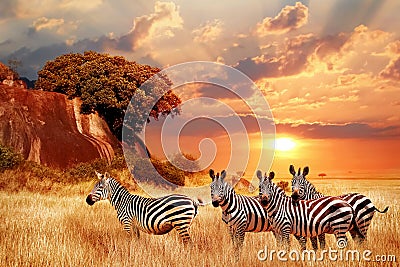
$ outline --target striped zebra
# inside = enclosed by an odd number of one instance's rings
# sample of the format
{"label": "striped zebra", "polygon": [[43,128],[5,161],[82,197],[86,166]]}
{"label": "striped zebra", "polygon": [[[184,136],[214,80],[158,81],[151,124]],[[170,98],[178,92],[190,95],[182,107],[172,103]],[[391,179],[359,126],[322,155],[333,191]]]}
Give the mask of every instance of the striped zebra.
{"label": "striped zebra", "polygon": [[225,181],[226,174],[225,170],[215,175],[214,170],[210,169],[209,174],[212,179],[212,182],[210,186],[211,190],[212,205],[215,207],[222,207],[222,219],[224,223],[228,225],[230,234],[234,248],[235,259],[238,260],[242,249],[245,235],[245,232],[261,232],[270,231],[271,227],[268,216],[258,200],[258,196],[250,197],[236,194],[232,186]]}
{"label": "striped zebra", "polygon": [[336,197],[327,197],[311,200],[302,200],[294,201],[291,197],[287,196],[283,190],[272,182],[275,174],[272,172],[267,176],[263,176],[261,171],[257,171],[257,176],[260,181],[259,185],[261,205],[266,209],[268,214],[271,219],[272,226],[278,235],[280,240],[288,251],[290,244],[289,234],[294,234],[295,236],[312,237],[317,236],[323,233],[328,233],[335,234],[337,241],[338,248],[344,248],[347,244],[346,232],[352,227],[358,229],[354,219],[353,208],[345,201]]}
{"label": "striped zebra", "polygon": [[200,203],[184,195],[170,195],[158,198],[148,198],[132,194],[115,179],[110,177],[108,173],[103,174],[95,172],[99,179],[93,189],[87,197],[86,202],[91,205],[98,201],[108,199],[117,212],[117,216],[119,220],[123,225],[125,230],[130,234],[131,229],[136,236],[139,237],[139,230],[149,234],[161,235],[170,232],[174,227],[185,244],[190,242],[189,230],[192,222],[197,214],[197,210]]}
{"label": "striped zebra", "polygon": [[[356,229],[350,229],[350,233],[353,239],[361,243],[366,239],[369,226],[376,210],[381,213],[387,213],[388,207],[381,211],[377,209],[369,198],[359,193],[350,193],[348,194],[337,196],[349,203],[353,208],[355,216],[355,220],[363,236],[358,235]],[[292,181],[292,198],[295,200],[307,200],[320,198],[326,196],[317,191],[313,184],[309,182],[306,178],[309,172],[309,168],[308,166],[304,168],[302,174],[300,167],[296,175],[294,166],[290,164],[289,171],[293,176]],[[323,234],[317,237],[320,244],[321,249],[325,249],[325,235]],[[311,241],[314,249],[318,248],[317,238],[312,238]]]}

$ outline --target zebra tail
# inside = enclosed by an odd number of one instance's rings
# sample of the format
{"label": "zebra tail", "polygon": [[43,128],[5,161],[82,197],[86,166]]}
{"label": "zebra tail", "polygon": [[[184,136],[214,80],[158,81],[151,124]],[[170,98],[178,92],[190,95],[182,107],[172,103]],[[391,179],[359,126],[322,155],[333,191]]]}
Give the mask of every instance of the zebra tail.
{"label": "zebra tail", "polygon": [[388,205],[383,211],[381,211],[375,207],[374,207],[376,211],[378,211],[380,213],[386,213],[388,211],[389,207]]}
{"label": "zebra tail", "polygon": [[208,204],[204,202],[201,198],[196,198],[198,199],[192,199],[195,206],[205,206]]}
{"label": "zebra tail", "polygon": [[192,198],[193,203],[195,210],[195,217],[198,213],[198,207],[201,206],[206,206],[206,202],[205,204],[202,199],[198,198],[197,199],[197,200]]}

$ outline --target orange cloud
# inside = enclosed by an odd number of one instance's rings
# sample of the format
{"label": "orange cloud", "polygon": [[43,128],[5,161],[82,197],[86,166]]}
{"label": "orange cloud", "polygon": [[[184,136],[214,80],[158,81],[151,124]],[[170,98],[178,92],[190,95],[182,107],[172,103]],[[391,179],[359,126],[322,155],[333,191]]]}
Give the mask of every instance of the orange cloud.
{"label": "orange cloud", "polygon": [[300,2],[296,2],[295,6],[286,6],[282,9],[278,15],[273,18],[269,17],[264,18],[262,22],[257,24],[256,32],[260,37],[265,36],[271,34],[282,34],[301,27],[307,23],[308,19],[308,7],[304,5]]}
{"label": "orange cloud", "polygon": [[64,19],[58,19],[52,18],[40,17],[33,22],[32,26],[35,30],[36,31],[40,31],[44,29],[52,29],[61,27],[64,23]]}
{"label": "orange cloud", "polygon": [[203,43],[207,43],[213,41],[214,41],[219,37],[222,32],[223,24],[221,20],[216,19],[212,21],[207,21],[205,24],[200,26],[200,27],[193,30],[192,33],[194,36],[194,41],[196,42]]}
{"label": "orange cloud", "polygon": [[154,12],[149,15],[140,16],[135,18],[133,27],[129,33],[118,39],[118,48],[127,51],[131,50],[133,51],[137,49],[152,40],[165,37],[169,38],[174,36],[174,31],[183,28],[183,19],[180,15],[179,6],[172,2],[162,2],[156,1],[154,8]]}

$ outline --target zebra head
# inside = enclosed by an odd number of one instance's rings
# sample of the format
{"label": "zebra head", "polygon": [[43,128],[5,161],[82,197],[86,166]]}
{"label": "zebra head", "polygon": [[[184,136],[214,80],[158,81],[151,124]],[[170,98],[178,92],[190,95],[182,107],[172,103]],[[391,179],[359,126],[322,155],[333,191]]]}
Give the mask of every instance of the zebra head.
{"label": "zebra head", "polygon": [[110,178],[108,173],[106,172],[104,175],[100,173],[96,172],[96,174],[99,180],[95,185],[94,187],[86,199],[87,204],[92,205],[96,202],[100,200],[106,199],[110,196],[109,195],[110,190],[108,185],[109,181]]}
{"label": "zebra head", "polygon": [[309,168],[308,166],[303,169],[303,173],[301,173],[301,168],[299,168],[297,173],[297,175],[293,165],[291,165],[290,164],[289,171],[293,176],[292,181],[292,199],[296,201],[300,199],[305,199],[305,188],[308,181],[306,180],[306,176],[309,172]]}
{"label": "zebra head", "polygon": [[218,172],[215,176],[214,169],[210,169],[209,174],[212,179],[212,183],[210,184],[211,192],[212,204],[214,207],[218,207],[221,202],[224,201],[225,197],[225,184],[226,186],[224,179],[226,175],[226,174],[225,170],[221,171],[221,177]]}
{"label": "zebra head", "polygon": [[257,176],[259,179],[259,193],[260,201],[262,206],[267,206],[269,202],[269,199],[272,195],[274,187],[273,186],[272,179],[274,178],[275,174],[274,172],[270,172],[268,176],[265,173],[264,177],[259,169],[257,172]]}

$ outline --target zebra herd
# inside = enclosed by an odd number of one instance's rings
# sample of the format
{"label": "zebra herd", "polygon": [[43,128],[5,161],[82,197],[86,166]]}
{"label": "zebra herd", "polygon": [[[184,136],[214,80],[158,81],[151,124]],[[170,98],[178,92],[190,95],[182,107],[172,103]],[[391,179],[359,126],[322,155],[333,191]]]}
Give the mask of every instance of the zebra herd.
{"label": "zebra herd", "polygon": [[[292,175],[292,193],[290,197],[272,181],[275,175],[273,171],[263,176],[261,171],[257,171],[257,176],[259,180],[259,196],[249,196],[237,195],[231,185],[225,180],[226,172],[216,173],[211,169],[209,174],[212,181],[210,185],[212,206],[222,208],[222,220],[228,226],[234,249],[235,258],[238,259],[244,242],[245,232],[261,232],[272,231],[279,245],[283,246],[287,251],[290,247],[289,235],[293,234],[300,244],[302,250],[306,250],[306,239],[310,238],[314,250],[318,250],[318,240],[321,249],[325,249],[325,234],[334,234],[339,248],[343,248],[347,245],[346,232],[349,231],[354,241],[361,243],[365,240],[370,223],[376,211],[383,213],[387,212],[388,206],[382,212],[376,208],[368,197],[357,193],[347,194],[336,197],[321,195],[306,178],[310,168],[305,167],[302,173],[300,168],[297,173],[291,164],[289,170]],[[158,198],[148,198],[132,194],[115,179],[107,174],[96,173],[98,181],[91,192],[86,198],[86,202],[91,205],[100,200],[108,199],[117,212],[117,216],[127,232],[139,236],[139,231],[157,235],[165,234],[175,229],[185,244],[190,242],[189,229],[198,212],[198,206],[206,205],[199,200],[195,200],[185,195],[173,194]]]}

